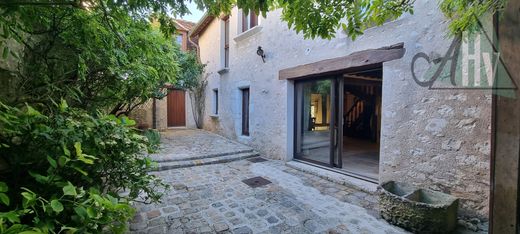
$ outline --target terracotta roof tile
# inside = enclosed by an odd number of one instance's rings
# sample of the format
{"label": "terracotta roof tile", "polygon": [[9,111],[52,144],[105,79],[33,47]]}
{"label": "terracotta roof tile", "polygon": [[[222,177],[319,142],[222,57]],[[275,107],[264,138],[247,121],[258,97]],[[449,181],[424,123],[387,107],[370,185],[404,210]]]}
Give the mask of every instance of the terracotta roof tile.
{"label": "terracotta roof tile", "polygon": [[196,24],[196,23],[180,19],[175,19],[174,21],[178,26],[187,31],[190,31]]}

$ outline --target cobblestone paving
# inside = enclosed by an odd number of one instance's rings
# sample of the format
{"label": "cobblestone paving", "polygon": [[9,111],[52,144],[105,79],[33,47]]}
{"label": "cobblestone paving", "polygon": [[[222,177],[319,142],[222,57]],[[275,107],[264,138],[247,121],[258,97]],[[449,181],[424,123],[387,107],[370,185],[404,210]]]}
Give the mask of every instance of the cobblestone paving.
{"label": "cobblestone paving", "polygon": [[203,130],[185,129],[180,130],[174,130],[161,133],[161,150],[156,154],[150,156],[156,161],[160,161],[177,160],[189,158],[199,157],[201,158],[208,155],[225,154],[230,154],[239,152],[250,151],[253,149],[252,148],[235,142],[218,135]]}
{"label": "cobblestone paving", "polygon": [[[136,205],[138,213],[130,225],[130,233],[403,233],[403,230],[390,225],[383,220],[376,218],[376,198],[371,195],[306,174],[286,166],[280,161],[269,161],[258,163],[252,163],[246,160],[227,163],[155,172],[159,176],[172,185],[172,189],[164,198],[162,204],[148,205]],[[262,175],[273,183],[257,188],[252,188],[242,182],[242,180]]]}

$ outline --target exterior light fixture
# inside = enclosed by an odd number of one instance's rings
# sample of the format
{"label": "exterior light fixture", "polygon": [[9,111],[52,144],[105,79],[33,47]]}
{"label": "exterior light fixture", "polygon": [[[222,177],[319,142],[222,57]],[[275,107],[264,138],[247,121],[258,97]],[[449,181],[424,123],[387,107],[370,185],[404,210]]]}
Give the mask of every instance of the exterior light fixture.
{"label": "exterior light fixture", "polygon": [[265,64],[265,60],[266,54],[265,56],[264,51],[260,45],[257,50],[257,55],[259,55],[262,59],[262,60]]}

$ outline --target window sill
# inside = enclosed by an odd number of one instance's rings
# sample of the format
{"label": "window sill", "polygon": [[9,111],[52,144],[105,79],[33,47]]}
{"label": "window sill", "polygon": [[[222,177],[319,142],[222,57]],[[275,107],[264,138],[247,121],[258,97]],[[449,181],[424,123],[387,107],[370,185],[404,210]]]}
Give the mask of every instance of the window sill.
{"label": "window sill", "polygon": [[215,118],[215,119],[219,118],[219,115],[217,114],[211,114],[209,115],[211,118]]}
{"label": "window sill", "polygon": [[222,68],[218,71],[216,72],[219,73],[221,75],[222,75],[229,72],[229,68],[227,66],[226,68]]}
{"label": "window sill", "polygon": [[239,135],[238,138],[239,140],[243,140],[247,141],[251,140],[251,136],[249,135]]}
{"label": "window sill", "polygon": [[256,34],[261,31],[263,27],[259,25],[256,26],[240,34],[234,38],[235,43],[236,42],[239,42],[244,40],[255,34]]}

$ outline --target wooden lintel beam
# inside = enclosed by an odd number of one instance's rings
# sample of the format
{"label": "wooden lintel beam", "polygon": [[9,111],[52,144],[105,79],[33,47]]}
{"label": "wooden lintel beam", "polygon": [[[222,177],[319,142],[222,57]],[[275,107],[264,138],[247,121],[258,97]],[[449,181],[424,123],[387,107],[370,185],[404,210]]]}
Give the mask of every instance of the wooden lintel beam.
{"label": "wooden lintel beam", "polygon": [[333,74],[339,74],[366,68],[372,68],[380,65],[384,62],[402,58],[405,52],[404,46],[403,42],[398,44],[377,49],[371,49],[352,53],[352,54],[342,57],[324,60],[318,62],[307,64],[285,69],[279,71],[279,80],[290,79],[288,80],[295,79],[305,78],[313,76],[317,76]]}

